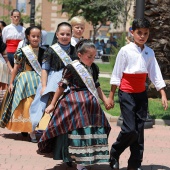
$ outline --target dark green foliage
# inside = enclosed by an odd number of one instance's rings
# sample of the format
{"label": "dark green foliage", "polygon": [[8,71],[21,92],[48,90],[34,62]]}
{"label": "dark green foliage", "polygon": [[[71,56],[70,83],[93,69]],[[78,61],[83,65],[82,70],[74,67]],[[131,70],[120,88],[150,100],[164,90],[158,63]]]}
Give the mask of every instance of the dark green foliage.
{"label": "dark green foliage", "polygon": [[115,61],[118,53],[121,48],[122,47],[126,44],[125,35],[125,33],[122,33],[121,37],[117,38],[117,48],[113,46],[111,48],[111,52],[110,63],[112,67],[114,67]]}
{"label": "dark green foliage", "polygon": [[106,2],[108,3],[104,3],[100,0],[75,0],[58,0],[58,2],[57,3],[62,5],[62,11],[60,12],[67,12],[69,16],[70,19],[75,16],[80,15],[78,16],[83,16],[86,20],[88,22],[91,24],[92,24],[94,33],[93,36],[93,40],[95,40],[95,36],[100,27],[106,25],[107,22],[109,21],[113,22],[117,22],[118,20],[119,13],[122,8],[122,7],[120,4],[121,1],[116,0],[116,1],[111,0],[113,4],[109,4],[107,0]]}

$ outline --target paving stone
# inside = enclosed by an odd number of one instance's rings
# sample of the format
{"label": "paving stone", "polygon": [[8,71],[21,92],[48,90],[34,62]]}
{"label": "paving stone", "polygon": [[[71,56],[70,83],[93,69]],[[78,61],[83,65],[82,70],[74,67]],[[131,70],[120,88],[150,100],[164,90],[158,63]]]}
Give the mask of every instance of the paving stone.
{"label": "paving stone", "polygon": [[[24,137],[19,133],[14,133],[6,129],[0,128],[0,170],[76,170],[76,165],[74,164],[73,168],[68,167],[61,161],[57,161],[52,159],[52,155],[48,154],[46,156],[37,154],[37,144],[29,142],[29,137]],[[170,126],[158,125],[154,125],[153,128],[145,129],[145,148],[142,166],[143,170],[170,170]],[[112,143],[115,141],[120,130],[120,127],[116,126],[116,122],[110,122],[112,129],[109,138],[109,147],[111,147]],[[126,149],[120,157],[120,170],[126,170],[127,164],[128,159],[130,154],[129,149]],[[87,166],[88,170],[111,170],[108,163],[99,165]]]}

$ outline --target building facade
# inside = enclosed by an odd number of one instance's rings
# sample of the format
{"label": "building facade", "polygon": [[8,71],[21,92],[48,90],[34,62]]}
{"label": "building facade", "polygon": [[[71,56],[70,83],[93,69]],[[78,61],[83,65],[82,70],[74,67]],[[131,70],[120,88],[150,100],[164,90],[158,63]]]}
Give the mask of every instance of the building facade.
{"label": "building facade", "polygon": [[[42,28],[46,30],[48,32],[55,32],[56,30],[57,25],[61,22],[66,21],[68,21],[68,18],[67,13],[62,13],[60,12],[62,7],[55,2],[48,2],[48,0],[35,0],[35,23],[37,24],[41,24]],[[10,19],[10,10],[6,9],[3,5],[10,6],[14,9],[15,8],[20,9],[18,10],[22,11],[22,15],[26,15],[30,16],[31,6],[31,0],[0,0],[0,17],[5,16],[9,16]],[[123,28],[121,24],[119,26],[116,30],[112,26],[112,24],[107,25],[109,26],[105,26],[100,29],[98,33],[98,36],[108,36],[108,32],[114,34],[120,33],[123,32]],[[88,23],[86,23],[86,28],[83,36],[86,38],[90,38],[91,37],[93,33],[93,29],[91,25]],[[130,26],[130,22],[127,22],[126,30],[128,31]],[[24,26],[26,27],[30,25],[29,24],[25,24],[24,22]],[[132,15],[132,9],[130,12],[130,15]]]}

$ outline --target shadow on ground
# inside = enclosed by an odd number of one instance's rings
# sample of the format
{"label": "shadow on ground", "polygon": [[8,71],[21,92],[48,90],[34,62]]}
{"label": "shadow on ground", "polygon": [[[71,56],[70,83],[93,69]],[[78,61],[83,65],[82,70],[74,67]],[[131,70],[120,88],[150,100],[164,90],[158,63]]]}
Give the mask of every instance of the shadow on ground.
{"label": "shadow on ground", "polygon": [[[144,170],[170,170],[170,168],[166,166],[160,165],[156,165],[152,164],[154,165],[143,165],[142,168]],[[125,166],[124,168],[120,168],[120,170],[126,170],[127,169]]]}
{"label": "shadow on ground", "polygon": [[[166,166],[158,165],[143,165],[142,168],[144,170],[170,170],[170,168]],[[69,167],[64,163],[60,164],[58,164],[54,167],[50,169],[45,169],[48,170],[76,170],[76,166],[77,165],[73,164],[73,167]],[[88,166],[87,169],[90,170],[113,170],[108,166],[110,165],[103,164],[105,165],[101,164],[103,165],[98,165]],[[121,170],[127,170],[127,168],[125,167],[121,168],[119,169]]]}
{"label": "shadow on ground", "polygon": [[26,141],[30,142],[30,138],[29,135],[25,137],[20,133],[11,133],[13,134],[9,133],[11,134],[0,134],[0,136],[2,136],[4,138],[11,139],[15,140]]}
{"label": "shadow on ground", "polygon": [[[24,136],[20,133],[10,133],[8,134],[0,134],[0,136],[1,136],[8,139],[18,140],[22,141],[26,141],[30,142],[30,137],[28,133],[26,136]],[[37,140],[39,140],[42,134],[36,134]]]}
{"label": "shadow on ground", "polygon": [[[77,165],[73,164],[73,167],[69,167],[65,164],[67,163],[60,163],[62,164],[57,164],[55,167],[48,169],[45,170],[76,170],[76,166]],[[89,170],[90,170],[90,169],[89,168]]]}

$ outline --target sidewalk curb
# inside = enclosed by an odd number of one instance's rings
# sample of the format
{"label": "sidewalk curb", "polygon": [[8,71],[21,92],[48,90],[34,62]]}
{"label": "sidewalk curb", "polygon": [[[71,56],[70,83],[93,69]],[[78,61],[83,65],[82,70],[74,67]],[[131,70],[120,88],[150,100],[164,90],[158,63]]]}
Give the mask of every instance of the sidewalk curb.
{"label": "sidewalk curb", "polygon": [[[153,119],[153,124],[156,125],[164,125],[167,126],[165,125],[170,126],[170,120],[158,119]],[[109,122],[117,122],[117,121],[119,117],[120,116],[113,116],[105,112],[107,118]]]}

